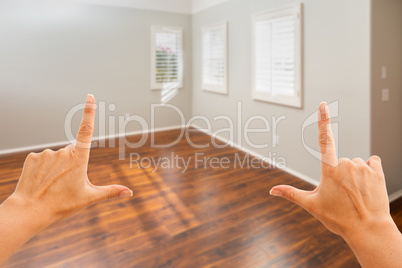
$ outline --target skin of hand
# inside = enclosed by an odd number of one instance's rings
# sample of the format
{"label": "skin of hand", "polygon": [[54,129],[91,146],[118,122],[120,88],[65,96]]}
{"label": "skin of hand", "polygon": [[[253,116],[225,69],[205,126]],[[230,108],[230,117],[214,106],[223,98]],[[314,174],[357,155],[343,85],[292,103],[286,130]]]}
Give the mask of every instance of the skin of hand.
{"label": "skin of hand", "polygon": [[55,222],[68,217],[93,204],[100,201],[117,197],[130,197],[133,193],[129,188],[120,185],[96,186],[91,183],[87,175],[88,162],[90,153],[90,147],[93,133],[95,116],[95,98],[91,95],[87,95],[83,118],[80,126],[76,145],[70,145],[57,151],[53,151],[48,149],[40,153],[32,153],[26,158],[21,176],[14,192],[0,207],[0,263],[2,263],[20,247],[36,234]]}
{"label": "skin of hand", "polygon": [[331,129],[329,111],[326,103],[321,103],[319,110],[319,118],[318,122],[319,132],[319,142],[321,154],[321,183],[314,191],[305,191],[285,185],[274,186],[269,194],[282,197],[302,207],[315,217],[330,231],[341,236],[350,246],[363,267],[399,267],[402,263],[402,236],[392,219],[389,208],[389,203],[381,160],[378,156],[371,156],[367,161],[357,158],[352,160],[346,159],[337,159],[333,134]]}

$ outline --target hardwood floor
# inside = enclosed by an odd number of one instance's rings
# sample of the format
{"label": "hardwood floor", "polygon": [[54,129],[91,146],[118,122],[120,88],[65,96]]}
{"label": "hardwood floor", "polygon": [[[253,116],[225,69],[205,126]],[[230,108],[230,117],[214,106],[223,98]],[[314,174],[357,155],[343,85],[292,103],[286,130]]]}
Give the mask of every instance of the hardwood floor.
{"label": "hardwood floor", "polygon": [[[55,224],[35,237],[11,258],[3,267],[226,267],[360,267],[352,252],[341,238],[329,232],[315,219],[297,206],[279,198],[270,197],[268,191],[273,185],[285,183],[306,189],[313,189],[312,185],[278,169],[234,167],[237,154],[242,161],[246,154],[232,147],[195,149],[184,139],[171,148],[151,148],[149,140],[141,149],[126,148],[126,160],[118,160],[118,148],[94,148],[91,153],[89,168],[89,177],[94,184],[123,184],[134,190],[134,197],[130,199],[117,199],[99,203],[64,221]],[[18,154],[0,157],[0,201],[4,200],[14,189],[27,153]],[[129,153],[138,153],[143,158],[172,157],[172,153],[191,160],[189,167],[185,172],[183,168],[160,168],[153,173],[154,164],[144,169],[133,165],[131,169]],[[205,168],[199,163],[197,167],[194,160],[196,152],[206,157],[229,158],[232,168]],[[171,142],[178,137],[178,130],[155,133],[158,144]],[[194,132],[189,135],[196,144],[210,144],[210,137],[200,132]],[[402,223],[401,204],[398,205],[396,220]],[[134,135],[129,141],[139,140]]]}
{"label": "hardwood floor", "polygon": [[391,211],[391,216],[392,214],[393,219],[398,227],[398,228],[402,233],[402,198],[400,198],[391,203],[390,207]]}

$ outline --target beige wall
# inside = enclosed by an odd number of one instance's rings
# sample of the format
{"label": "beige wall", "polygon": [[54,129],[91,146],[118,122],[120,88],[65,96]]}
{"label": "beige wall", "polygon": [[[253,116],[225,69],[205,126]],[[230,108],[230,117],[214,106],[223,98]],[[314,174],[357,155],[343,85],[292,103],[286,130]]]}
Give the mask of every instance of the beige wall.
{"label": "beige wall", "polygon": [[[237,101],[241,101],[243,109],[242,117],[246,119],[257,114],[267,117],[284,115],[288,118],[279,124],[278,132],[280,142],[278,148],[254,149],[242,142],[244,148],[265,156],[271,151],[286,159],[287,167],[319,182],[320,176],[320,162],[306,151],[301,142],[301,131],[304,120],[315,111],[319,103],[324,100],[328,102],[339,101],[339,117],[334,120],[339,125],[339,157],[369,157],[370,153],[378,154],[383,158],[389,193],[394,193],[402,188],[400,161],[402,157],[402,140],[398,137],[402,130],[401,110],[402,92],[402,30],[402,0],[396,0],[318,0],[304,0],[304,92],[303,109],[297,109],[251,100],[251,17],[253,13],[293,3],[293,0],[230,0],[192,15],[135,9],[81,4],[62,8],[52,5],[40,5],[38,0],[1,0],[0,5],[0,116],[1,128],[0,151],[22,147],[65,141],[64,118],[71,107],[82,102],[87,93],[93,93],[98,101],[116,104],[117,110],[106,115],[139,114],[149,121],[151,104],[160,102],[161,92],[149,90],[150,64],[150,26],[156,24],[184,27],[185,69],[184,86],[170,102],[180,108],[187,118],[193,115],[204,115],[211,119],[217,115],[228,115],[236,122],[236,111]],[[229,30],[229,96],[210,93],[201,90],[201,58],[200,37],[202,25],[228,20]],[[167,110],[157,114],[157,127],[167,127],[181,124],[176,113]],[[317,130],[314,124],[306,129],[306,142],[317,150]],[[271,135],[252,135],[251,140],[255,143],[272,142]],[[385,87],[390,89],[391,98],[390,102],[380,102],[380,90]],[[381,66],[388,66],[388,79],[381,79]],[[221,122],[213,122],[214,130],[227,126]],[[80,119],[78,114],[73,121],[73,128],[77,128]],[[140,129],[138,125],[129,125],[128,131]],[[236,123],[235,128],[244,127],[244,120],[241,125]],[[370,11],[373,19],[370,24]]]}
{"label": "beige wall", "polygon": [[[137,114],[143,117],[149,122],[151,103],[161,103],[161,91],[150,91],[150,26],[156,24],[184,27],[184,61],[185,67],[184,86],[169,103],[176,105],[183,111],[187,118],[191,114],[191,51],[192,47],[191,28],[191,15],[135,9],[92,5],[65,5],[41,4],[36,0],[1,0],[0,5],[0,121],[1,127],[0,150],[39,145],[66,140],[64,129],[65,117],[71,107],[84,101],[87,93],[93,93],[98,101],[106,101],[107,105],[113,103],[117,108],[114,112],[110,112],[105,116],[114,115]],[[170,110],[157,113],[156,127],[166,127],[180,125],[179,116]],[[76,131],[81,116],[77,114],[74,118],[73,126]],[[133,123],[128,126],[127,131],[139,130],[139,125]],[[96,129],[95,136],[99,135]]]}
{"label": "beige wall", "polygon": [[[372,134],[371,146],[373,154],[377,154],[382,158],[384,170],[386,177],[388,190],[390,194],[396,193],[398,190],[402,190],[402,140],[401,136],[402,132],[402,32],[402,0],[372,0],[372,36],[371,40],[372,44],[371,52],[372,64],[371,81],[372,85],[371,94],[371,106]],[[381,97],[381,89],[388,88],[390,92],[390,100],[387,102],[382,102]],[[382,80],[381,69],[384,65],[387,69],[387,78]]]}
{"label": "beige wall", "polygon": [[[321,101],[339,101],[339,116],[336,120],[339,124],[339,156],[352,158],[357,157],[368,158],[370,153],[370,2],[366,0],[304,0],[304,7],[304,93],[303,110],[251,100],[251,17],[254,13],[295,3],[293,0],[231,0],[220,5],[193,15],[193,114],[205,115],[210,119],[219,114],[225,114],[236,120],[236,102],[241,100],[243,107],[243,119],[258,114],[266,117],[286,115],[287,119],[278,125],[279,143],[278,148],[254,149],[243,143],[244,148],[265,156],[271,151],[286,159],[288,167],[317,181],[320,181],[320,161],[308,153],[301,142],[302,125],[305,119],[318,108]],[[201,27],[207,24],[228,20],[229,34],[229,63],[229,92],[228,96],[206,92],[201,89]],[[307,129],[306,138],[309,145],[318,149],[316,124]],[[271,135],[265,134],[252,137],[253,143],[260,144],[267,141],[271,144]],[[226,127],[222,120],[213,124],[214,129]]]}

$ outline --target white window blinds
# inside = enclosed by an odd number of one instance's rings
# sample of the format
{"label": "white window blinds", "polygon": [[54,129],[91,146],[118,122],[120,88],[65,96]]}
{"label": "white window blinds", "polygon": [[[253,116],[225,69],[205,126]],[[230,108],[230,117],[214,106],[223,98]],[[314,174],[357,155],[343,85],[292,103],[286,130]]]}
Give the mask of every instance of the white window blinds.
{"label": "white window blinds", "polygon": [[221,23],[202,27],[202,88],[205,90],[227,94],[227,25],[225,21]]}
{"label": "white window blinds", "polygon": [[151,88],[153,89],[174,88],[172,87],[178,88],[182,87],[182,29],[178,28],[164,27],[152,27],[152,33],[151,68]]}
{"label": "white window blinds", "polygon": [[301,107],[301,25],[300,21],[301,17],[301,4],[291,7],[263,13],[253,16],[254,38],[253,68],[254,72],[254,90],[253,95],[255,99],[283,104],[297,107]]}

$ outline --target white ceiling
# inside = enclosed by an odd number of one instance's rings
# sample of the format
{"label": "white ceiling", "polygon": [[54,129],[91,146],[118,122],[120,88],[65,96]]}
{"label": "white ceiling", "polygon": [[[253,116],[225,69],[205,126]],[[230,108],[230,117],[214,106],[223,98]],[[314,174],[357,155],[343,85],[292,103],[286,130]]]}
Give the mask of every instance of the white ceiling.
{"label": "white ceiling", "polygon": [[74,1],[82,3],[113,6],[145,9],[166,11],[170,12],[174,12],[190,14],[195,13],[213,6],[229,0],[74,0]]}
{"label": "white ceiling", "polygon": [[192,13],[195,13],[213,6],[220,4],[220,3],[228,1],[229,0],[192,0]]}

